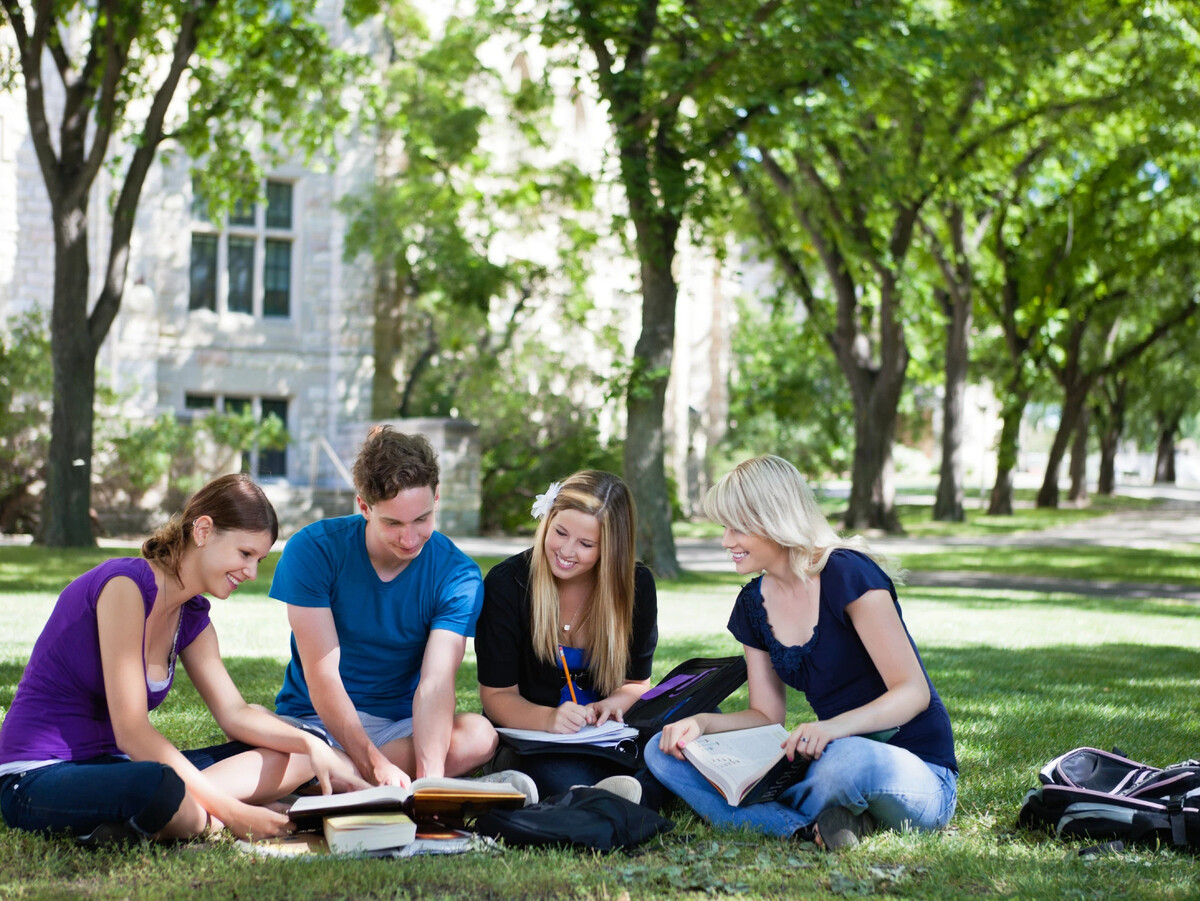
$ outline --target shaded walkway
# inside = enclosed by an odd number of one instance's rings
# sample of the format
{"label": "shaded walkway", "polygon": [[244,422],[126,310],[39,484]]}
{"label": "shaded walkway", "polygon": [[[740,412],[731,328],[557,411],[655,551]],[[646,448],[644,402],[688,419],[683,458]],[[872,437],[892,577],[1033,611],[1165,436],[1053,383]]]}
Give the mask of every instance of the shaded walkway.
{"label": "shaded walkway", "polygon": [[[1069,547],[1080,546],[1141,548],[1158,548],[1169,545],[1200,545],[1200,490],[1157,486],[1128,490],[1129,494],[1159,498],[1164,503],[1152,511],[1121,511],[1052,528],[998,535],[966,535],[919,537],[877,535],[869,538],[873,547],[904,562],[905,555],[940,551],[957,547],[1003,546],[1008,547]],[[997,590],[1009,589],[1049,593],[1066,593],[1109,598],[1166,598],[1200,604],[1200,587],[1166,583],[1133,583],[1096,580],[968,572],[912,570],[905,581],[912,586]],[[683,569],[695,572],[733,572],[728,556],[717,539],[681,538],[676,540],[677,559]],[[528,538],[455,538],[456,543],[469,554],[502,557],[516,553],[530,545]]]}

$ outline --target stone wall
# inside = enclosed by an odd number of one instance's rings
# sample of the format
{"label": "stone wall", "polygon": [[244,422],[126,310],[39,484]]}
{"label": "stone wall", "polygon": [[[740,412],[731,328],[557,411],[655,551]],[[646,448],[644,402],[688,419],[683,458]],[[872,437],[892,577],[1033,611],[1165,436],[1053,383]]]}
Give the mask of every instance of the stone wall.
{"label": "stone wall", "polygon": [[[369,429],[376,424],[386,424],[405,434],[420,433],[428,439],[437,453],[441,472],[440,497],[437,519],[439,531],[451,536],[474,536],[479,534],[481,495],[481,449],[478,426],[468,420],[449,418],[398,418],[369,423],[345,423],[340,426],[334,449],[346,470],[350,470]],[[353,512],[354,491],[343,483],[326,483],[312,492],[312,507],[321,509],[327,517]]]}

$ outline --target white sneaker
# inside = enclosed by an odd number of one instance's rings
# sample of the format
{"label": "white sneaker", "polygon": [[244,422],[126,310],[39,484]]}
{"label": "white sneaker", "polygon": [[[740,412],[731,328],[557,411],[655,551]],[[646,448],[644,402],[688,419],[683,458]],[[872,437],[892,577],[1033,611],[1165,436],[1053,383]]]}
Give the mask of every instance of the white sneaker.
{"label": "white sneaker", "polygon": [[473,781],[493,783],[508,783],[525,795],[525,806],[538,803],[538,793],[536,785],[533,779],[525,773],[512,769],[495,772],[478,778]]}
{"label": "white sneaker", "polygon": [[[603,779],[595,783],[592,787],[610,792],[635,804],[640,804],[642,797],[642,785],[631,775],[615,775]],[[587,786],[572,786],[575,788]]]}

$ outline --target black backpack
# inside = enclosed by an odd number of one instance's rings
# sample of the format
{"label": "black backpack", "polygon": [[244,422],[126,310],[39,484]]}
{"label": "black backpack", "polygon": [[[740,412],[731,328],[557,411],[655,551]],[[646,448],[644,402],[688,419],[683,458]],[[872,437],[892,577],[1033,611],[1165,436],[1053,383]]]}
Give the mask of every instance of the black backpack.
{"label": "black backpack", "polygon": [[1194,852],[1200,850],[1200,761],[1190,760],[1162,768],[1131,760],[1115,747],[1112,752],[1085,747],[1074,749],[1050,761],[1038,774],[1042,784],[1027,793],[1017,819],[1021,827],[1052,829],[1059,838],[1083,838],[1108,844],[1080,851],[1085,854],[1104,849],[1120,850],[1126,844],[1173,847]]}
{"label": "black backpack", "polygon": [[488,811],[476,819],[473,830],[485,836],[504,839],[510,845],[527,847],[570,846],[606,851],[633,847],[672,828],[672,822],[647,808],[603,789],[577,786],[569,791],[521,809]]}

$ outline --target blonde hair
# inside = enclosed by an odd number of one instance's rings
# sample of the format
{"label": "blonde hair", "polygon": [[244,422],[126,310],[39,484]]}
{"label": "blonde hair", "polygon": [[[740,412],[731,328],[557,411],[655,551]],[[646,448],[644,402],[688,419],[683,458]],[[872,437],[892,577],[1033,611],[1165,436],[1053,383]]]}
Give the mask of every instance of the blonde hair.
{"label": "blonde hair", "polygon": [[709,518],[739,532],[769,539],[787,549],[790,567],[797,575],[808,577],[823,571],[831,553],[838,549],[853,549],[868,555],[888,572],[890,566],[884,555],[871,551],[862,536],[841,537],[831,527],[818,505],[813,492],[795,466],[778,456],[764,455],[743,461],[718,481],[709,491],[703,501],[703,512]]}
{"label": "blonde hair", "polygon": [[545,555],[545,539],[558,514],[565,510],[576,510],[595,517],[599,525],[599,556],[595,569],[594,586],[578,624],[588,626],[585,648],[595,687],[602,697],[610,695],[624,683],[630,655],[635,581],[636,510],[630,489],[618,476],[602,471],[586,470],[575,473],[563,481],[550,509],[540,522],[535,535],[531,563],[531,621],[532,643],[538,657],[547,662],[556,662],[561,624],[558,589]]}

